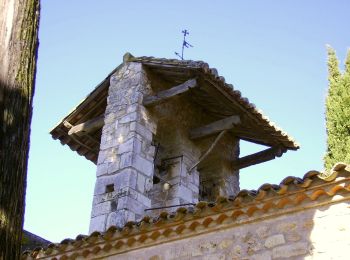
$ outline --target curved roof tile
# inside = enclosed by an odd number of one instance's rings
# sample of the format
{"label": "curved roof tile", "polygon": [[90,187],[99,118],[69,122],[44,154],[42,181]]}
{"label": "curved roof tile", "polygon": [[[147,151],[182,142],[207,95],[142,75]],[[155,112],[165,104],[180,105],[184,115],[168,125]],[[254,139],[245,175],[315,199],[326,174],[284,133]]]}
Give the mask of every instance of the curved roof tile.
{"label": "curved roof tile", "polygon": [[[232,84],[227,84],[225,78],[219,74],[216,68],[210,68],[208,64],[202,61],[182,60],[160,58],[148,57],[144,56],[140,57],[134,57],[128,53],[124,55],[124,62],[138,62],[148,66],[156,66],[162,69],[183,69],[195,71],[201,77],[208,79],[218,89],[227,96],[247,115],[253,120],[258,128],[262,130],[265,136],[269,136],[269,141],[265,144],[275,143],[291,150],[297,150],[300,146],[295,140],[280,128],[266,116],[263,114],[262,110],[257,109],[255,104],[251,103],[248,98],[243,97],[240,91],[235,89]],[[121,64],[106,77],[76,108],[52,129],[50,133],[54,139],[59,139],[62,144],[67,144],[72,150],[94,162],[97,160],[98,146],[90,139],[84,137],[70,136],[68,132],[72,125],[79,121],[79,114],[89,109],[89,105],[94,102],[99,104],[93,114],[102,115],[105,109],[101,106],[106,105],[106,100],[110,77],[123,65]],[[94,134],[94,138],[97,139],[99,131]]]}
{"label": "curved roof tile", "polygon": [[61,243],[55,244],[50,244],[46,249],[40,248],[23,252],[23,258],[38,258],[51,256],[55,257],[56,255],[76,249],[85,249],[74,253],[86,257],[91,254],[97,254],[101,249],[107,252],[113,248],[117,249],[123,246],[131,247],[136,243],[143,243],[149,239],[156,240],[162,236],[167,237],[173,233],[180,234],[185,230],[194,231],[200,227],[206,228],[215,225],[223,223],[225,221],[236,221],[244,216],[250,217],[259,214],[262,216],[272,210],[278,211],[283,209],[288,205],[292,206],[297,206],[308,201],[316,201],[322,196],[332,197],[343,192],[350,193],[350,166],[343,163],[338,163],[333,167],[331,172],[327,174],[315,171],[309,171],[301,178],[290,176],[283,179],[279,185],[265,184],[255,191],[242,190],[234,198],[218,197],[215,203],[201,201],[197,203],[195,207],[186,208],[184,207],[178,208],[175,213],[161,212],[157,218],[153,218],[146,216],[139,222],[127,222],[124,227],[120,228],[113,226],[108,229],[105,233],[94,232],[88,236],[79,235],[74,239],[64,239]]}

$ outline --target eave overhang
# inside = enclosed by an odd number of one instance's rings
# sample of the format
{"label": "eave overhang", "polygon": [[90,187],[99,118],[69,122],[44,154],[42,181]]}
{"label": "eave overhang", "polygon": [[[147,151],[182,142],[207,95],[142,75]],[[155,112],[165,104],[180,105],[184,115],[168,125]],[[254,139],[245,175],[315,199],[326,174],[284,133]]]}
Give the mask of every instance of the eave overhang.
{"label": "eave overhang", "polygon": [[220,76],[215,68],[210,68],[208,64],[202,61],[198,61],[169,59],[163,59],[151,57],[140,57],[136,58],[127,53],[124,57],[124,62],[115,69],[75,108],[52,129],[50,133],[54,139],[60,140],[62,144],[66,144],[74,151],[95,163],[97,162],[101,132],[101,127],[85,135],[73,135],[67,134],[72,127],[103,115],[106,107],[110,77],[127,62],[135,62],[142,63],[146,70],[173,85],[178,85],[191,79],[195,78],[199,87],[191,90],[190,98],[196,105],[200,106],[209,113],[219,120],[234,115],[239,115],[242,123],[230,131],[234,135],[241,139],[270,147],[278,147],[285,150],[296,150],[300,147],[291,137],[271,121],[246,98],[242,97],[241,92],[226,82],[224,77]]}

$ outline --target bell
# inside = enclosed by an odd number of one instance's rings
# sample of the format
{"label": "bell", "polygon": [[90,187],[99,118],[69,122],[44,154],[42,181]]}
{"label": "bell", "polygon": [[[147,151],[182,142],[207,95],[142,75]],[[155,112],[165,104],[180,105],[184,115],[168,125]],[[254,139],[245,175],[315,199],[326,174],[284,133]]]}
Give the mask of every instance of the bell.
{"label": "bell", "polygon": [[163,184],[163,191],[168,191],[170,188],[170,184],[166,182]]}

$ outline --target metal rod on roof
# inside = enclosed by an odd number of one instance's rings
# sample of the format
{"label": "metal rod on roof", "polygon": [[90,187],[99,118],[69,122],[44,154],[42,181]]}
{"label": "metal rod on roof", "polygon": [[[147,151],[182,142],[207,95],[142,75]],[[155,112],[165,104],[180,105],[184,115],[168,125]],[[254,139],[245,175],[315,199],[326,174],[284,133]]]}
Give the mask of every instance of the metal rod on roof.
{"label": "metal rod on roof", "polygon": [[169,206],[157,207],[145,209],[144,211],[155,210],[169,208],[175,207],[188,206],[194,206],[197,204],[193,203],[184,203],[186,204],[181,204]]}

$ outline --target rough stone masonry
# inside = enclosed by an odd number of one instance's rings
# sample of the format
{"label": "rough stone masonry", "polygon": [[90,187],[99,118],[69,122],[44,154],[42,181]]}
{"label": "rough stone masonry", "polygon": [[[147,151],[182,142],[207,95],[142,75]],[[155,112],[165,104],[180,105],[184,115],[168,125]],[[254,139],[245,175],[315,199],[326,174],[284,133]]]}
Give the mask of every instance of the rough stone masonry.
{"label": "rough stone masonry", "polygon": [[[162,80],[143,68],[142,63],[126,62],[111,77],[101,141],[96,174],[97,178],[95,186],[90,225],[90,233],[94,231],[106,231],[111,225],[122,226],[128,221],[138,221],[145,215],[156,215],[159,211],[146,209],[195,203],[200,199],[210,200],[219,195],[231,196],[237,193],[239,189],[238,172],[233,170],[231,162],[239,156],[238,140],[234,137],[228,135],[223,138],[216,147],[222,156],[216,156],[214,151],[202,165],[202,171],[197,167],[189,172],[189,170],[199,159],[204,150],[209,146],[212,139],[196,143],[189,139],[188,134],[190,128],[201,123],[208,123],[211,119],[206,115],[194,104],[184,97],[176,97],[167,102],[150,109],[146,108],[142,105],[143,97],[154,94],[159,90],[172,87],[169,83]],[[165,183],[170,186],[165,189]]]}

